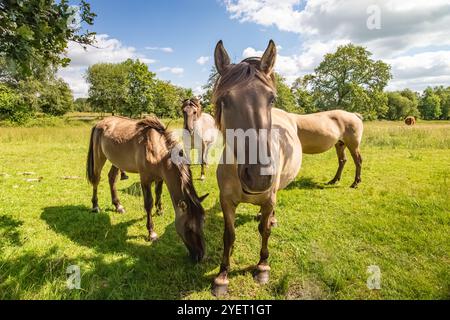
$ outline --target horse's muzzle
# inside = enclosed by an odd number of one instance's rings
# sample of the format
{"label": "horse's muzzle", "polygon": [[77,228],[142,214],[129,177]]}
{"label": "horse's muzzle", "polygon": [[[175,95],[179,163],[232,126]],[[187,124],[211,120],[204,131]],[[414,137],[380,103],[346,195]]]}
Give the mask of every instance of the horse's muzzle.
{"label": "horse's muzzle", "polygon": [[268,169],[268,166],[258,165],[239,165],[239,177],[242,187],[243,191],[247,194],[260,194],[265,192],[269,190],[272,186],[274,181],[275,175],[267,173]]}

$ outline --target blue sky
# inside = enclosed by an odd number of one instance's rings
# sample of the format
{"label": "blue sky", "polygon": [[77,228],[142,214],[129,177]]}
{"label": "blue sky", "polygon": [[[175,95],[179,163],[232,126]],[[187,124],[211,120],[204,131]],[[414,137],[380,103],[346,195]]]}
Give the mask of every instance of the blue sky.
{"label": "blue sky", "polygon": [[[419,91],[427,85],[450,84],[450,62],[445,57],[450,51],[450,40],[445,31],[450,29],[450,2],[446,0],[412,0],[399,6],[387,0],[312,0],[308,1],[290,0],[167,0],[163,1],[127,0],[90,0],[92,9],[98,16],[92,29],[99,35],[98,45],[101,49],[90,49],[86,52],[72,44],[68,47],[68,54],[73,61],[70,67],[59,73],[69,82],[76,96],[85,96],[88,88],[83,78],[86,67],[97,62],[118,62],[127,58],[138,58],[149,63],[150,70],[157,73],[159,78],[169,80],[175,84],[198,90],[207,80],[211,66],[214,47],[218,40],[222,39],[232,59],[239,62],[245,56],[261,54],[270,39],[274,39],[279,48],[277,71],[284,75],[288,81],[313,71],[325,53],[334,51],[339,45],[351,42],[366,46],[374,54],[374,58],[381,59],[393,64],[394,79],[389,88],[396,89],[408,86]],[[365,25],[374,3],[379,10],[380,28],[371,30]]]}

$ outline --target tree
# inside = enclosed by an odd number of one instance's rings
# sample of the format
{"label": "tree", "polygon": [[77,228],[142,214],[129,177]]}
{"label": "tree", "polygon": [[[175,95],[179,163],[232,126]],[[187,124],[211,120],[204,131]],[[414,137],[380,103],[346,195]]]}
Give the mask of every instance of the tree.
{"label": "tree", "polygon": [[388,111],[385,117],[390,120],[401,120],[406,118],[407,116],[412,115],[409,111],[413,109],[413,102],[406,97],[404,97],[401,93],[397,92],[390,92],[387,94],[388,98]]}
{"label": "tree", "polygon": [[307,84],[312,90],[314,96],[317,109],[322,110],[327,110],[341,108],[349,111],[360,112],[368,119],[374,119],[384,115],[387,110],[387,97],[383,94],[383,90],[392,76],[390,72],[390,66],[381,61],[375,61],[370,58],[371,54],[369,51],[362,47],[350,44],[344,46],[340,46],[335,53],[325,55],[325,58],[315,70],[314,74],[306,76]]}
{"label": "tree", "polygon": [[441,116],[440,114],[439,119],[446,120],[450,118],[450,87],[444,88],[443,86],[439,86],[434,88],[434,92],[439,96],[440,100]]}
{"label": "tree", "polygon": [[77,98],[74,102],[74,110],[80,112],[91,112],[92,110],[87,98]]}
{"label": "tree", "polygon": [[8,69],[8,73],[16,79],[20,79],[32,75],[37,75],[48,67],[61,65],[66,66],[71,60],[63,56],[69,40],[85,45],[93,44],[95,33],[82,30],[82,24],[92,25],[96,15],[91,12],[89,4],[84,0],[80,3],[78,12],[70,5],[68,0],[55,1],[51,0],[30,1],[22,0],[8,0],[0,2],[0,55],[4,60],[5,67]]}
{"label": "tree", "polygon": [[424,92],[421,98],[419,105],[419,109],[422,118],[426,120],[430,120],[439,119],[441,112],[441,98],[435,93],[431,87],[428,87]]}
{"label": "tree", "polygon": [[61,116],[73,109],[73,99],[72,92],[67,84],[62,79],[58,79],[53,81],[46,84],[40,98],[40,107],[41,111],[47,114],[55,116]]}
{"label": "tree", "polygon": [[158,117],[173,118],[177,117],[181,115],[181,105],[182,97],[180,94],[180,90],[169,82],[167,81],[157,80],[154,92],[155,96],[154,108],[153,113]]}
{"label": "tree", "polygon": [[108,63],[100,63],[90,66],[87,71],[86,78],[90,86],[89,91],[89,98],[88,100],[94,111],[100,112],[117,113],[121,111],[123,107],[129,102],[128,89],[128,67],[123,63],[118,64]]}
{"label": "tree", "polygon": [[138,60],[134,61],[130,59],[124,63],[127,73],[128,96],[126,102],[120,110],[122,114],[128,115],[132,117],[147,112],[151,113],[154,109],[154,97],[153,90],[155,86],[155,74],[149,71],[148,66]]}
{"label": "tree", "polygon": [[205,112],[213,113],[214,109],[214,107],[212,101],[212,95],[214,88],[216,82],[219,76],[219,75],[215,66],[212,66],[210,72],[207,82],[202,88],[204,92],[201,97],[203,108]]}
{"label": "tree", "polygon": [[285,79],[279,74],[275,73],[276,86],[277,90],[277,96],[275,104],[276,107],[284,110],[288,112],[295,112],[297,113],[301,110],[297,106],[295,97],[291,91],[290,87],[285,83]]}
{"label": "tree", "polygon": [[25,104],[21,98],[20,94],[9,86],[5,84],[0,83],[0,119],[3,119],[18,123],[21,123],[28,119],[31,113],[29,109],[29,106]]}
{"label": "tree", "polygon": [[296,79],[293,84],[291,90],[296,102],[297,107],[300,111],[302,113],[310,114],[318,111],[314,102],[314,98],[310,91],[307,88],[305,79],[300,77],[301,78]]}

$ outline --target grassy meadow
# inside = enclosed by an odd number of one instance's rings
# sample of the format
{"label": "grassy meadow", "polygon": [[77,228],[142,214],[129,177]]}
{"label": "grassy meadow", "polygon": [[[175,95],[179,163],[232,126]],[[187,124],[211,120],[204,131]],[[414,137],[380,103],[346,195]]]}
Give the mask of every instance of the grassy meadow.
{"label": "grassy meadow", "polygon": [[[349,189],[354,177],[354,166],[350,156],[340,183],[333,187],[323,185],[335,175],[337,160],[334,150],[320,155],[305,156],[300,174],[287,189],[279,192],[277,208],[278,227],[273,229],[269,244],[271,270],[271,279],[268,285],[260,286],[252,278],[251,269],[259,260],[260,238],[254,218],[259,208],[243,204],[239,206],[236,219],[237,236],[233,255],[229,299],[450,299],[450,122],[422,122],[411,128],[399,122],[366,122],[362,148],[363,164],[362,183],[357,190]],[[218,271],[222,253],[222,214],[219,204],[214,165],[208,168],[206,181],[194,181],[199,194],[210,193],[204,204],[207,214],[205,228],[208,255],[203,263],[196,265],[189,260],[187,251],[175,231],[173,210],[166,187],[163,193],[164,215],[153,218],[160,241],[147,243],[143,200],[137,187],[138,175],[130,175],[130,180],[118,182],[119,195],[127,213],[121,216],[113,211],[106,177],[109,167],[105,166],[99,191],[100,214],[90,213],[91,188],[84,178],[90,125],[80,121],[64,122],[57,125],[30,128],[0,127],[0,299],[214,299],[210,292],[212,279]],[[81,272],[81,290],[69,290],[66,285],[66,270],[69,265],[79,265]],[[381,271],[381,290],[369,290],[366,284],[369,275],[367,267],[377,265]],[[199,167],[193,167],[194,177],[199,178]],[[173,121],[171,127],[179,125],[180,121]]]}

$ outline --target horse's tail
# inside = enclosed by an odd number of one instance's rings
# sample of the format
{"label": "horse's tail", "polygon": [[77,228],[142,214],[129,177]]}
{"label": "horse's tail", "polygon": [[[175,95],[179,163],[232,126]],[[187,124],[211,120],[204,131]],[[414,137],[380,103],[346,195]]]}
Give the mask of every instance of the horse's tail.
{"label": "horse's tail", "polygon": [[359,113],[354,113],[362,122],[364,119],[364,117]]}
{"label": "horse's tail", "polygon": [[95,180],[94,165],[94,135],[96,127],[93,127],[91,131],[89,147],[87,159],[86,168],[86,176],[88,180],[91,184],[94,184],[96,179]]}

